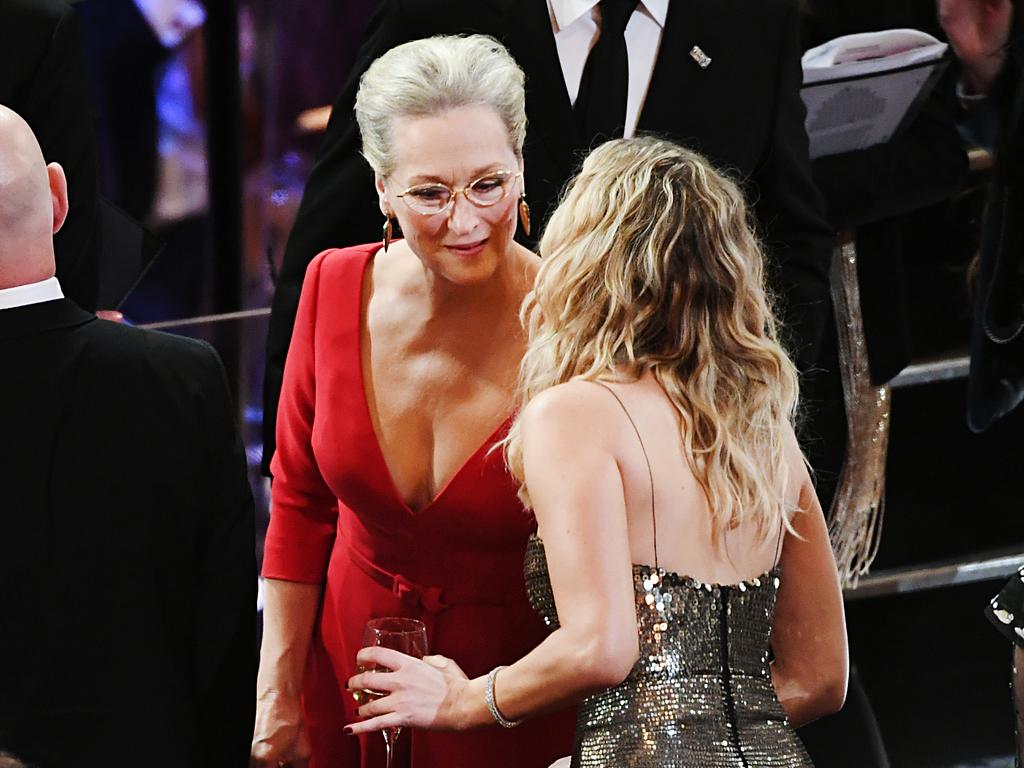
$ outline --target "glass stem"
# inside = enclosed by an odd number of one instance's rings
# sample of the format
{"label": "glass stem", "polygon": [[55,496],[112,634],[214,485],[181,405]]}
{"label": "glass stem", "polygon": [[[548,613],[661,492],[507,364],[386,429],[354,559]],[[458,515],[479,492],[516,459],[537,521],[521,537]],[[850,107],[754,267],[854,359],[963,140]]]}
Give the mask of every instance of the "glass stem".
{"label": "glass stem", "polygon": [[399,729],[393,729],[389,728],[381,731],[384,738],[386,751],[386,768],[392,768],[392,764],[394,748],[394,743],[400,731]]}

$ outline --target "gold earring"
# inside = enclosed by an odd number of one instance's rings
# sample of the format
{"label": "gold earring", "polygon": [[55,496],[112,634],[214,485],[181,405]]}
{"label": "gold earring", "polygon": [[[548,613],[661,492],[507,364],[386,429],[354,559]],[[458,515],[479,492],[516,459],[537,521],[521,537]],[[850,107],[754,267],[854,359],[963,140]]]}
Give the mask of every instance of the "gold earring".
{"label": "gold earring", "polygon": [[382,244],[384,252],[387,252],[392,240],[393,232],[392,222],[389,215],[386,219],[382,229]]}
{"label": "gold earring", "polygon": [[529,206],[526,200],[525,193],[521,193],[518,208],[523,230],[526,236],[530,236],[531,231],[530,210]]}

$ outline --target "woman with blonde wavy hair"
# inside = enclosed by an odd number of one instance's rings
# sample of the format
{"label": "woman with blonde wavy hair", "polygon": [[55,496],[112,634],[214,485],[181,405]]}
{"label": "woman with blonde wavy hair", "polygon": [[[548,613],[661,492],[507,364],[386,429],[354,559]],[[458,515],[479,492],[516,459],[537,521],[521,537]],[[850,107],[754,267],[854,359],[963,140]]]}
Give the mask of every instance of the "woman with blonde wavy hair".
{"label": "woman with blonde wavy hair", "polygon": [[809,759],[793,728],[841,708],[846,692],[847,652],[841,593],[823,516],[793,431],[798,389],[795,368],[777,340],[774,313],[764,287],[763,258],[740,190],[700,156],[664,140],[644,138],[604,143],[588,157],[547,227],[541,242],[542,267],[521,312],[529,338],[519,380],[520,411],[505,443],[509,464],[540,526],[528,549],[525,567],[528,593],[552,632],[540,646],[514,664],[476,679],[380,650],[363,650],[364,658],[394,671],[361,675],[349,685],[402,692],[365,707],[363,728],[399,724],[460,729],[496,722],[506,726],[581,698],[572,767],[673,766],[689,768],[809,766]]}

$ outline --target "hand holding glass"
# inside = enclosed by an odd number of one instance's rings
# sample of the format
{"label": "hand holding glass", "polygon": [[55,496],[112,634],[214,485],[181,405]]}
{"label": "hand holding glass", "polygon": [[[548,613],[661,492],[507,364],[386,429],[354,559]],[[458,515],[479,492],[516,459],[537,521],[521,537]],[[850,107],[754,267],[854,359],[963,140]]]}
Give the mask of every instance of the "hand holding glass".
{"label": "hand holding glass", "polygon": [[[363,647],[376,646],[392,649],[421,660],[427,651],[427,638],[425,625],[419,620],[393,617],[370,620],[364,629]],[[394,745],[401,731],[400,727],[383,729],[382,734],[385,740],[387,768],[391,768],[393,755]],[[359,706],[388,695],[384,692],[367,689],[351,691]],[[372,665],[366,666],[359,664],[356,672],[389,672],[390,670]]]}

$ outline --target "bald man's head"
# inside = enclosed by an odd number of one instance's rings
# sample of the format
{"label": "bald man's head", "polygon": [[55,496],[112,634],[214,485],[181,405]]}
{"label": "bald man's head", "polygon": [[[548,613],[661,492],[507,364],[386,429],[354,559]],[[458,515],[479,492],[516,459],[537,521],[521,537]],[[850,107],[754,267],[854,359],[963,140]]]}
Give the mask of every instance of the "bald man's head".
{"label": "bald man's head", "polygon": [[52,237],[63,223],[67,213],[67,190],[63,171],[57,163],[46,164],[40,147],[31,129],[19,115],[0,104],[0,289],[39,281],[53,276],[55,269]]}

